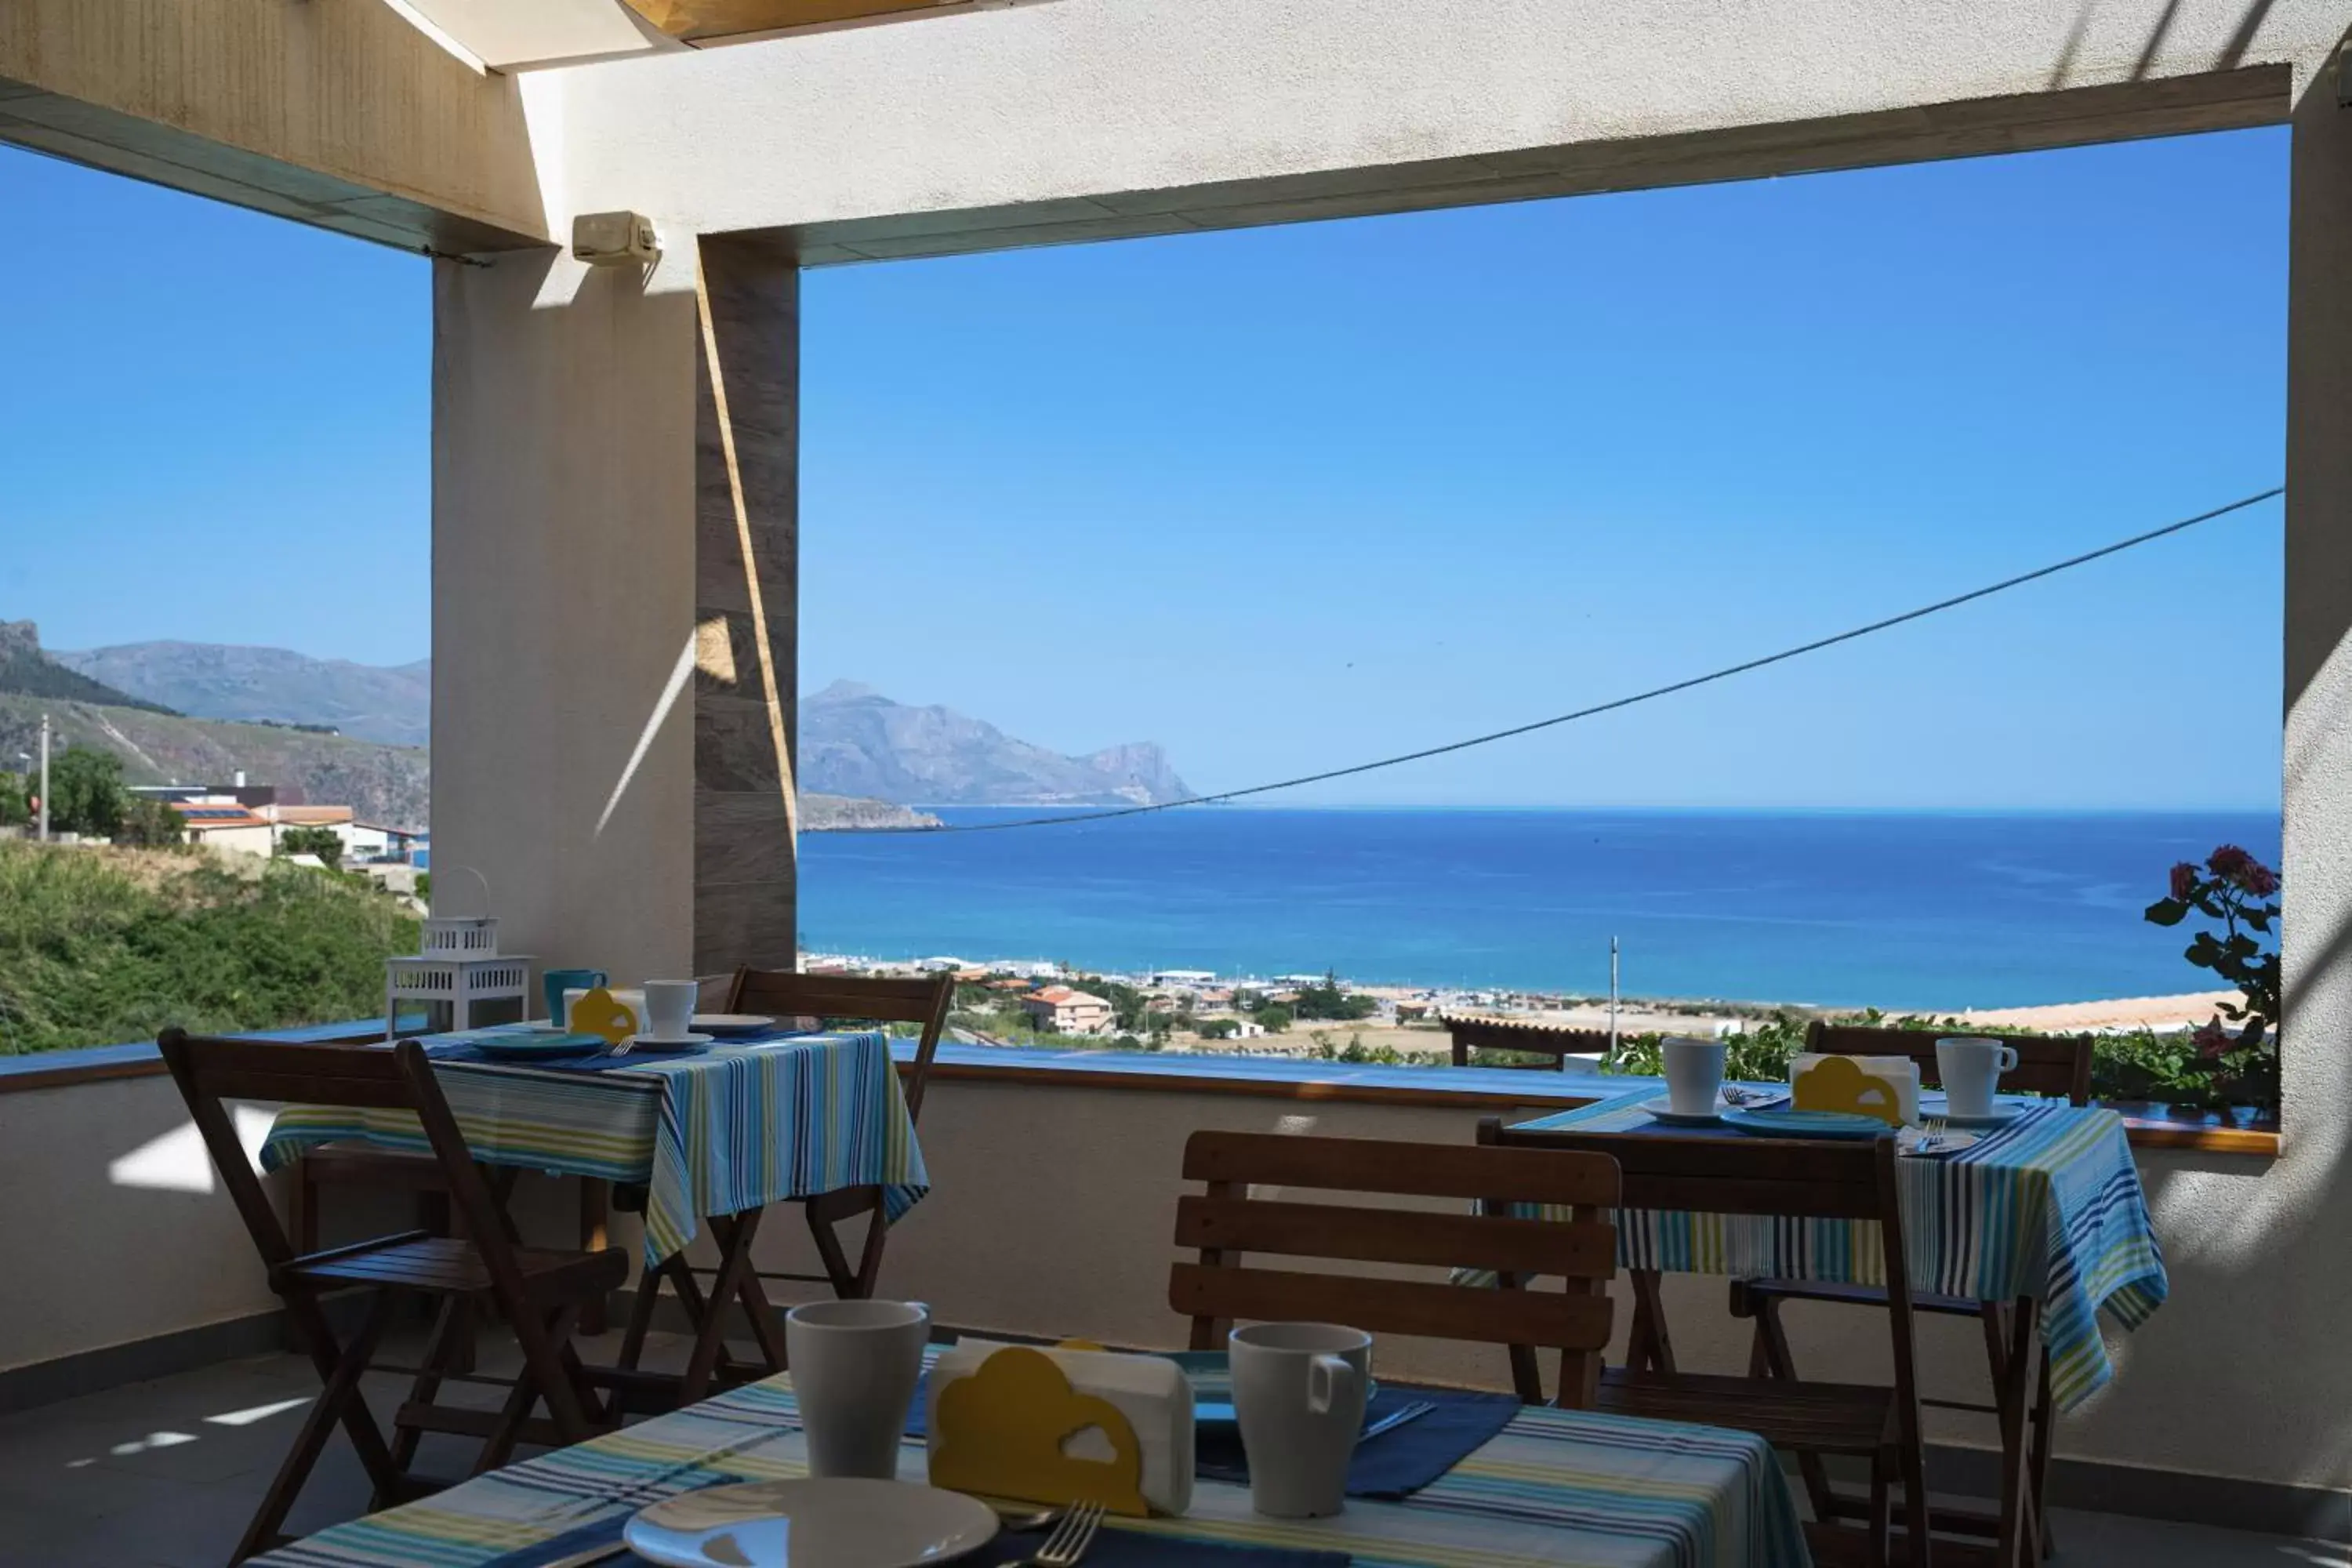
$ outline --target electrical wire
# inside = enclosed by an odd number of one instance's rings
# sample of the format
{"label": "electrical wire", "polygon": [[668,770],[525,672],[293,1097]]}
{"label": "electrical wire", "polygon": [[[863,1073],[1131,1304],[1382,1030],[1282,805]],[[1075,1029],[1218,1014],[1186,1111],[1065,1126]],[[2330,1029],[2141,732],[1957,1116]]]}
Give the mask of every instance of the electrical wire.
{"label": "electrical wire", "polygon": [[1004,831],[1105,821],[1229,801],[1364,773],[1471,749],[1621,710],[1763,668],[1950,610],[2101,560],[2244,510],[2284,494],[2279,486],[2045,566],[1862,626],[1706,673],[1559,715],[1403,753],[1270,783],[1160,803],[1000,821],[909,827],[861,826],[827,830],[845,833],[928,836]]}

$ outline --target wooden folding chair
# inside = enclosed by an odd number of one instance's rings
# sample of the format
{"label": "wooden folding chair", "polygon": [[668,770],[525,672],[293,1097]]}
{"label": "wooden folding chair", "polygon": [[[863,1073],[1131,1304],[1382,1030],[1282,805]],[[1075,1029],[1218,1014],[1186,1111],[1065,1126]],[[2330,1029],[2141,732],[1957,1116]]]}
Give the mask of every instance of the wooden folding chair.
{"label": "wooden folding chair", "polygon": [[[1903,1483],[1911,1563],[1927,1568],[1930,1546],[1910,1290],[1906,1268],[1893,1136],[1847,1143],[1663,1132],[1610,1133],[1507,1129],[1492,1117],[1479,1125],[1479,1144],[1505,1152],[1559,1151],[1609,1156],[1621,1168],[1622,1208],[1790,1219],[1875,1220],[1879,1225],[1895,1383],[1892,1388],[1685,1373],[1675,1366],[1671,1342],[1653,1294],[1637,1300],[1631,1365],[1602,1378],[1598,1407],[1646,1417],[1724,1426],[1752,1432],[1799,1456],[1810,1484],[1818,1478],[1816,1552],[1832,1559],[1848,1554],[1853,1538],[1834,1522],[1860,1512],[1869,1522],[1860,1549],[1873,1565],[1888,1562],[1892,1482]],[[1823,1455],[1859,1457],[1871,1465],[1867,1503],[1824,1510]],[[1535,1349],[1524,1345],[1512,1352],[1522,1398],[1541,1398]]]}
{"label": "wooden folding chair", "polygon": [[[2021,1523],[2033,1538],[2026,1554],[2046,1556],[2053,1552],[2044,1496],[2053,1426],[2047,1352],[2023,1342],[2032,1337],[2013,1302],[1987,1302],[1926,1292],[1914,1299],[1916,1310],[1932,1315],[1975,1318],[1982,1324],[1995,1404],[1923,1397],[1921,1404],[1997,1417],[2008,1447],[2011,1424],[2019,1424],[2032,1501]],[[1780,1308],[1787,1300],[1803,1300],[1885,1308],[1887,1293],[1874,1287],[1782,1279],[1745,1280],[1733,1290],[1732,1311],[1756,1321],[1752,1363],[1759,1375],[1796,1376]],[[2003,1088],[2087,1106],[2091,1097],[2095,1041],[2088,1034],[2073,1037],[2000,1036],[2019,1053],[2019,1067],[2003,1075]],[[1966,1031],[1959,1028],[1929,1030],[1827,1024],[1817,1020],[1807,1030],[1807,1050],[1820,1053],[1906,1057],[1917,1064],[1922,1087],[1941,1087],[1935,1041]],[[1975,1509],[1947,1505],[1936,1509],[1937,1527],[1960,1533],[2002,1537],[2018,1534],[2021,1521]],[[1825,1487],[1816,1487],[1815,1506],[1820,1509]]]}
{"label": "wooden folding chair", "polygon": [[1470,1067],[1473,1051],[1481,1048],[1511,1052],[1549,1060],[1519,1061],[1502,1065],[1565,1072],[1570,1057],[1605,1056],[1612,1043],[1608,1031],[1581,1029],[1507,1019],[1446,1016],[1442,1019],[1450,1036],[1453,1066]]}
{"label": "wooden folding chair", "polygon": [[[1172,1265],[1169,1304],[1192,1318],[1192,1347],[1216,1348],[1234,1320],[1338,1321],[1366,1331],[1507,1345],[1542,1345],[1560,1352],[1563,1364],[1558,1404],[1589,1405],[1612,1327],[1612,1305],[1604,1283],[1614,1275],[1615,1237],[1608,1215],[1618,1197],[1618,1171],[1605,1156],[1378,1141],[1201,1131],[1187,1142],[1182,1174],[1207,1190],[1181,1197],[1174,1242],[1199,1250],[1198,1261]],[[1557,1276],[1568,1281],[1564,1294],[1507,1291],[1417,1279],[1265,1268],[1243,1263],[1246,1254],[1405,1266],[1426,1270],[1474,1269]],[[1486,1205],[1480,1212],[1307,1202],[1258,1194],[1256,1188],[1415,1196]],[[1570,1208],[1568,1223],[1517,1217],[1503,1212],[1512,1203]]]}
{"label": "wooden folding chair", "polygon": [[[523,1249],[466,1147],[422,1047],[411,1041],[393,1047],[296,1044],[193,1037],[173,1026],[159,1036],[159,1047],[288,1313],[326,1384],[232,1556],[233,1563],[279,1543],[285,1516],[338,1423],[346,1430],[373,1483],[372,1509],[429,1490],[408,1471],[419,1433],[440,1430],[482,1436],[475,1474],[504,1465],[520,1439],[570,1445],[588,1437],[593,1399],[569,1342],[581,1306],[622,1283],[627,1266],[621,1251],[568,1252]],[[470,1235],[460,1241],[414,1231],[309,1253],[293,1247],[241,1145],[225,1100],[407,1110],[415,1113]],[[447,1363],[446,1324],[464,1318],[459,1306],[492,1306],[512,1325],[525,1363],[499,1412],[450,1408],[433,1404]],[[394,1422],[395,1441],[388,1444],[365,1403],[360,1383],[400,1298],[434,1300],[441,1309],[444,1331]],[[362,1325],[347,1342],[338,1337],[320,1306],[322,1293],[353,1289],[368,1291]],[[541,1401],[551,1420],[529,1419]]]}
{"label": "wooden folding chair", "polygon": [[[623,1374],[635,1373],[665,1280],[671,1286],[699,1340],[682,1387],[686,1399],[698,1398],[715,1376],[735,1381],[783,1369],[785,1356],[781,1321],[761,1285],[763,1279],[829,1285],[842,1298],[869,1298],[875,1289],[887,1232],[882,1187],[862,1184],[798,1199],[825,1273],[818,1275],[754,1270],[749,1253],[761,1216],[760,1211],[708,1217],[721,1259],[716,1270],[697,1271],[681,1254],[648,1270],[641,1279],[616,1363]],[[954,980],[948,974],[912,979],[807,975],[745,967],[736,972],[724,1011],[827,1020],[917,1023],[922,1026],[913,1062],[899,1071],[909,1119],[918,1118],[933,1060],[953,1000]],[[751,1365],[730,1360],[717,1336],[703,1328],[730,1298],[741,1302],[767,1366]],[[853,1268],[835,1226],[860,1215],[869,1215],[856,1266]],[[614,1194],[617,1207],[641,1208],[645,1194],[624,1188]],[[711,1273],[713,1284],[706,1293],[698,1273]]]}

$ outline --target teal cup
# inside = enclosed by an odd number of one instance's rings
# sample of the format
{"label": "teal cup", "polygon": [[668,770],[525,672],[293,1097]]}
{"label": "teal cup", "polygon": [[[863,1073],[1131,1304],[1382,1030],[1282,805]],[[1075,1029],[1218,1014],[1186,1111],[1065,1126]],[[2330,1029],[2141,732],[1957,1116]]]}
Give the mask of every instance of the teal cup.
{"label": "teal cup", "polygon": [[545,970],[542,980],[548,1018],[560,1025],[567,1023],[565,1005],[565,992],[571,989],[587,989],[608,984],[608,978],[604,972],[584,969]]}

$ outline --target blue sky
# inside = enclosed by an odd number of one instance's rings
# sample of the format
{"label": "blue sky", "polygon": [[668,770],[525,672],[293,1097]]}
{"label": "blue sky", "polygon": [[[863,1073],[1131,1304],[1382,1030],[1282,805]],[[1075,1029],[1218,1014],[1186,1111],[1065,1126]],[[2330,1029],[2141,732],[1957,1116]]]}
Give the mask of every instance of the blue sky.
{"label": "blue sky", "polygon": [[[1158,739],[1196,789],[1229,788],[1542,717],[1872,619],[2270,486],[2283,472],[2286,132],[2262,131],[2010,158],[817,272],[804,287],[803,687],[850,677],[908,701],[943,702],[1059,749]],[[427,653],[429,297],[421,259],[2,150],[0,192],[66,265],[0,306],[13,374],[0,379],[0,617],[36,617],[60,647],[164,637],[264,643],[387,664]],[[1868,643],[1567,730],[1319,789],[1286,802],[1907,805],[2275,805],[2279,785],[2280,510],[2260,510]]]}

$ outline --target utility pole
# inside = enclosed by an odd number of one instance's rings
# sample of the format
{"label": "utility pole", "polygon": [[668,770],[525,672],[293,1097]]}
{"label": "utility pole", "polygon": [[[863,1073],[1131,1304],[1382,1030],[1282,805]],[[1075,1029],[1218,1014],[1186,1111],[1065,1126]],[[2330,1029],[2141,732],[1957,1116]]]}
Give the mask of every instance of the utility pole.
{"label": "utility pole", "polygon": [[37,838],[45,843],[49,839],[51,725],[49,716],[44,713],[41,719],[39,735],[39,787],[37,818]]}
{"label": "utility pole", "polygon": [[1620,952],[1619,939],[1612,934],[1611,944],[1610,1031],[1610,1055],[1612,1062],[1617,1056],[1619,1045],[1619,996]]}

